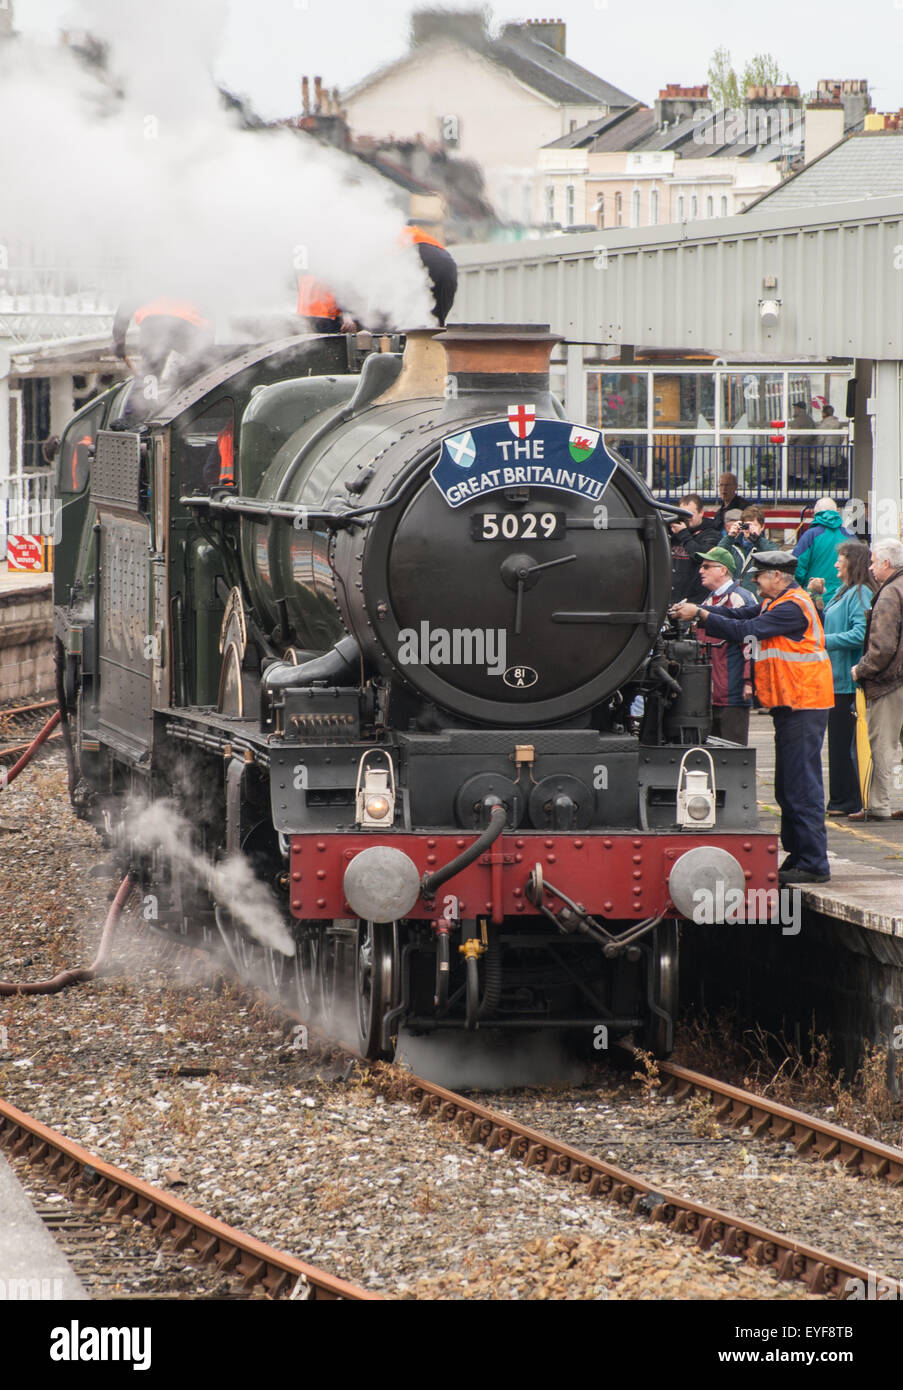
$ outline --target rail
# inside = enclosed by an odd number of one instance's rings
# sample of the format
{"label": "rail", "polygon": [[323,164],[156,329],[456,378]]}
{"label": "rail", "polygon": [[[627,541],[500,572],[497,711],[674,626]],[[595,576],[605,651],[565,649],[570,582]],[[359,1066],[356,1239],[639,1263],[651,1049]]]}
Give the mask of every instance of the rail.
{"label": "rail", "polygon": [[222,1270],[242,1279],[248,1287],[258,1284],[274,1299],[286,1294],[295,1297],[305,1289],[309,1301],[381,1301],[381,1296],[321,1270],[237,1230],[95,1156],[71,1140],[0,1099],[0,1144],[14,1155],[41,1164],[72,1192],[83,1186],[119,1219],[126,1215],[151,1227],[160,1237],[171,1240],[177,1250],[193,1251],[203,1262],[215,1261]]}
{"label": "rail", "polygon": [[855,1264],[758,1224],[666,1191],[639,1176],[527,1126],[508,1114],[496,1111],[441,1086],[382,1064],[372,1075],[374,1084],[388,1096],[415,1104],[420,1116],[454,1125],[466,1143],[480,1143],[489,1151],[504,1150],[509,1157],[553,1177],[580,1184],[591,1196],[601,1196],[643,1218],[666,1225],[675,1232],[695,1236],[697,1246],[705,1251],[718,1244],[723,1255],[744,1259],[751,1264],[774,1269],[779,1278],[803,1281],[812,1293],[840,1300],[851,1291],[844,1281],[857,1281],[856,1289],[875,1287],[875,1273]]}

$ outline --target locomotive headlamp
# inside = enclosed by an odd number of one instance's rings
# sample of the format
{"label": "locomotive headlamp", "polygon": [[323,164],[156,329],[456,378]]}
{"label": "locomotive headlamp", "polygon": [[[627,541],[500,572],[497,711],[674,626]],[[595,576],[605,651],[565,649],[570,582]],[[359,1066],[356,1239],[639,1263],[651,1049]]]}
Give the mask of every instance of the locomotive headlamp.
{"label": "locomotive headlamp", "polygon": [[370,795],[366,797],[364,807],[367,817],[373,820],[383,820],[388,816],[391,809],[390,799],[384,795]]}
{"label": "locomotive headlamp", "polygon": [[[367,750],[360,760],[356,788],[356,821],[363,827],[389,827],[394,820],[395,800],[394,766],[389,756],[383,749]],[[375,766],[376,760],[384,760],[385,766]]]}
{"label": "locomotive headlamp", "polygon": [[[710,753],[706,749],[696,748],[687,751],[682,758],[678,775],[677,794],[677,822],[680,827],[709,828],[715,825],[716,802],[714,764]],[[686,769],[686,761],[692,755],[700,755],[708,759],[709,768]]]}

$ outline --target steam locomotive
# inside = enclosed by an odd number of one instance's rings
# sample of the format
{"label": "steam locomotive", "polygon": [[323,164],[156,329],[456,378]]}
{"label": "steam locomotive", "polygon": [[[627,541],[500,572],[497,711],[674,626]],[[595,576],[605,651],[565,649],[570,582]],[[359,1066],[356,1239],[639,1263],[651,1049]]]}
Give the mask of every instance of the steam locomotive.
{"label": "steam locomotive", "polygon": [[241,858],[286,928],[279,943],[262,939],[209,874],[193,874],[158,847],[126,845],[145,887],[151,927],[200,944],[222,943],[245,976],[262,971],[310,1017],[330,1025],[351,994],[353,1042],[366,1057],[391,1056],[399,1031],[564,1029],[582,1047],[627,1034],[660,1056],[671,1049],[677,1004],[678,928],[705,900],[718,916],[728,898],[775,889],[777,843],[757,829],[755,752],[710,738],[710,669],[704,649],[668,622],[670,508],[594,432],[566,418],[548,383],[553,337],[544,326],[459,325],[374,343],[338,336],[289,338],[216,361],[136,425],[128,407],[138,382],[120,384],[76,415],[60,443],[58,486],[63,518],[56,558],[55,616],[61,695],[73,732],[72,793],[78,809],[112,835],[130,798],[182,807],[197,861],[212,866]]}

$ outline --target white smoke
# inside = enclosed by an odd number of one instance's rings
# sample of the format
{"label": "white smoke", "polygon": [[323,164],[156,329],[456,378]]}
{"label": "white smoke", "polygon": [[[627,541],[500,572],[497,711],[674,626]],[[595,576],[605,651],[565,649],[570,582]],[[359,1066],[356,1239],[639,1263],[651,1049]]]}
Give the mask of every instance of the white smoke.
{"label": "white smoke", "polygon": [[68,49],[21,38],[0,46],[0,115],[7,138],[0,145],[0,237],[14,269],[18,246],[50,245],[66,269],[84,271],[120,266],[122,291],[142,297],[186,295],[222,321],[232,314],[293,313],[297,274],[307,271],[328,284],[342,305],[366,322],[383,312],[400,328],[430,321],[428,280],[416,254],[398,243],[406,212],[392,198],[386,184],[357,159],[319,144],[313,137],[286,130],[247,131],[222,104],[212,74],[227,15],[227,0],[156,0],[148,5],[112,0],[78,0],[65,20],[70,31],[86,31],[108,46],[107,74],[90,69]]}
{"label": "white smoke", "polygon": [[256,878],[248,861],[239,855],[215,863],[192,848],[192,831],[189,823],[172,802],[160,800],[149,804],[137,802],[131,804],[121,825],[124,842],[145,853],[159,853],[172,867],[174,873],[182,873],[203,886],[220,908],[228,911],[237,924],[263,945],[293,957],[295,948],[292,938],[266,885]]}

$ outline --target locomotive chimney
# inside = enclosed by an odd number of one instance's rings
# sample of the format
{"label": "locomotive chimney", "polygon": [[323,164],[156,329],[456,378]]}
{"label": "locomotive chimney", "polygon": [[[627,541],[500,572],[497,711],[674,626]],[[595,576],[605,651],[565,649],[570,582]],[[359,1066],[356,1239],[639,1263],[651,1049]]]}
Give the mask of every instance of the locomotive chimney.
{"label": "locomotive chimney", "polygon": [[549,331],[549,325],[460,324],[449,327],[435,339],[446,348],[448,380],[446,386],[446,401],[440,419],[451,420],[477,412],[504,413],[512,399],[530,400],[539,414],[548,417],[557,414],[550,395],[549,362],[552,349],[562,339]]}
{"label": "locomotive chimney", "polygon": [[437,342],[437,329],[414,329],[407,332],[401,372],[391,387],[374,401],[374,406],[404,400],[443,396],[446,383],[445,355]]}

